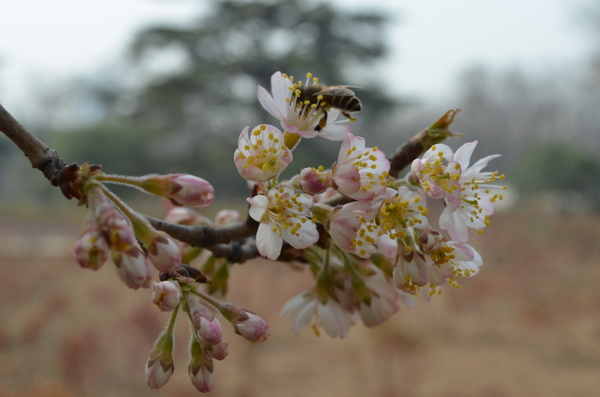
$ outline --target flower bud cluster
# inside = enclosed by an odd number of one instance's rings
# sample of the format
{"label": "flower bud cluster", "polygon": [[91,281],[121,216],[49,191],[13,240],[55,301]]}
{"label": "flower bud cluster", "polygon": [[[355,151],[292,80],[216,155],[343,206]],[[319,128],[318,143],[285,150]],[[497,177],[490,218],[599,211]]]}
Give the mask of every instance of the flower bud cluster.
{"label": "flower bud cluster", "polygon": [[190,360],[188,366],[188,371],[192,384],[201,392],[208,392],[213,389],[215,371],[213,360],[224,360],[228,354],[228,343],[222,340],[223,332],[220,320],[212,313],[215,309],[221,313],[224,319],[231,323],[235,332],[245,339],[255,343],[264,342],[270,335],[270,330],[266,322],[255,314],[230,303],[221,302],[202,292],[188,279],[176,277],[172,279],[153,284],[153,302],[163,311],[171,311],[172,315],[166,330],[161,334],[149,356],[146,368],[146,375],[147,383],[150,388],[158,388],[163,386],[173,373],[173,329],[178,308],[182,307],[187,316],[191,331],[190,346]]}
{"label": "flower bud cluster", "polygon": [[125,184],[168,199],[175,205],[203,207],[211,204],[214,197],[214,189],[208,182],[201,178],[185,174],[153,175],[142,177],[129,177],[103,174],[98,166],[90,166],[86,163],[80,167],[69,167],[68,195],[80,198],[80,203],[88,205],[90,210],[86,217],[83,233],[75,245],[75,256],[80,266],[97,270],[108,258],[112,258],[119,276],[128,287],[135,289],[142,287],[149,287],[152,276],[151,265],[164,274],[174,273],[181,267],[182,261],[180,246],[167,234],[152,227],[146,218],[132,210],[104,186],[103,182]]}
{"label": "flower bud cluster", "polygon": [[[96,270],[110,257],[116,266],[117,273],[123,282],[129,287],[134,289],[149,287],[152,276],[152,265],[161,272],[171,273],[181,267],[182,260],[179,248],[172,238],[164,233],[153,228],[145,218],[131,210],[118,198],[96,181],[90,181],[86,191],[86,200],[90,209],[85,221],[85,229],[82,235],[75,245],[75,255],[78,262],[82,267],[90,268]],[[139,245],[138,240],[143,243],[144,249]]]}

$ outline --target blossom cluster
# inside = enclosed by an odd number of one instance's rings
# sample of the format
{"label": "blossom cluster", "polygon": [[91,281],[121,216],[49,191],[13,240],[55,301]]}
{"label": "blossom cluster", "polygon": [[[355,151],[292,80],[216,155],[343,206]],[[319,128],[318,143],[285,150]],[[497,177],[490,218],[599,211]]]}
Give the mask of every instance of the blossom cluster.
{"label": "blossom cluster", "polygon": [[[265,321],[253,312],[220,300],[227,292],[230,262],[214,253],[212,245],[192,246],[154,228],[147,218],[135,212],[105,187],[105,183],[125,184],[165,198],[174,205],[164,220],[170,225],[224,230],[236,225],[254,225],[253,236],[235,243],[253,243],[254,253],[270,260],[300,261],[313,275],[315,285],[286,302],[280,315],[291,314],[292,329],[296,334],[310,324],[317,335],[323,330],[328,336],[343,338],[359,320],[369,328],[382,324],[403,305],[413,307],[418,296],[428,302],[446,284],[458,287],[458,278],[475,276],[483,263],[481,255],[469,244],[470,228],[480,233],[489,225],[495,202],[502,199],[501,174],[482,170],[498,155],[488,156],[471,164],[471,157],[478,141],[467,143],[455,151],[440,141],[455,135],[448,130],[456,111],[450,111],[420,135],[421,158],[414,159],[407,174],[400,178],[383,151],[367,145],[365,138],[354,133],[348,122],[356,120],[352,113],[361,109],[359,100],[349,88],[329,90],[309,73],[304,83],[277,71],[271,78],[271,91],[259,86],[256,94],[262,107],[279,122],[279,127],[266,124],[242,129],[233,158],[237,171],[252,186],[246,222],[236,210],[221,210],[213,221],[184,206],[203,207],[210,205],[215,195],[212,186],[202,178],[181,174],[128,177],[104,174],[98,167],[85,164],[71,172],[70,193],[89,207],[84,232],[74,248],[79,265],[96,270],[111,257],[120,278],[132,289],[153,287],[152,301],[162,311],[173,313],[166,327],[157,340],[145,366],[148,387],[161,388],[173,374],[173,329],[179,308],[186,313],[191,331],[189,374],[194,386],[203,393],[212,390],[214,379],[214,361],[226,358],[228,343],[222,340],[222,325],[215,312],[232,324],[235,333],[254,343],[265,341],[271,333]],[[340,142],[337,160],[328,167],[321,165],[304,168],[288,179],[282,179],[301,140],[319,137]],[[437,199],[445,206],[438,219],[432,219],[431,203]],[[152,283],[152,266],[159,271],[161,281]]]}
{"label": "blossom cluster", "polygon": [[[270,124],[242,130],[234,160],[240,175],[255,184],[253,197],[248,198],[250,217],[260,223],[255,241],[260,255],[272,260],[278,259],[286,245],[305,251],[316,282],[315,287],[298,295],[285,305],[281,314],[291,313],[293,331],[298,332],[312,321],[316,332],[320,326],[332,337],[343,337],[359,318],[369,327],[379,325],[398,310],[400,301],[411,307],[417,294],[428,300],[446,283],[457,286],[457,278],[475,276],[483,262],[479,253],[468,244],[468,229],[482,230],[489,225],[495,201],[502,198],[495,183],[504,178],[496,172],[481,171],[497,155],[485,157],[470,166],[470,157],[478,142],[467,143],[455,152],[449,146],[439,143],[430,146],[421,158],[413,161],[409,174],[399,180],[390,176],[390,163],[383,152],[376,147],[368,147],[364,138],[356,135],[340,116],[339,109],[320,105],[324,94],[315,93],[315,98],[307,99],[302,90],[319,81],[308,74],[306,83],[294,81],[293,77],[277,72],[271,77],[271,93],[262,87],[257,88],[259,101],[266,111],[279,120],[282,131]],[[279,176],[292,162],[292,151],[302,139],[318,137],[341,141],[338,160],[328,168],[321,166],[303,169],[289,180],[279,181]],[[444,200],[445,207],[437,223],[441,231],[436,230],[430,218],[428,204],[432,200]]]}

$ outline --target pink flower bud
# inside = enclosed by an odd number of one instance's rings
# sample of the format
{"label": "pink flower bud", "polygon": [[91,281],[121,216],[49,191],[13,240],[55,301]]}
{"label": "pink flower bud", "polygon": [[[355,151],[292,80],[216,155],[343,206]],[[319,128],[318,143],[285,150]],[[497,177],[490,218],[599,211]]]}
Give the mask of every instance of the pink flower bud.
{"label": "pink flower bud", "polygon": [[195,207],[205,207],[211,205],[214,197],[214,189],[209,182],[201,178],[186,174],[175,174],[171,175],[167,175],[171,181],[171,185],[168,197],[173,204],[177,205]]}
{"label": "pink flower bud", "polygon": [[112,250],[125,251],[134,245],[135,237],[131,224],[115,207],[115,206],[109,203],[103,203],[96,208],[96,217],[100,228],[107,238]]}
{"label": "pink flower bud", "polygon": [[215,226],[222,227],[239,222],[240,222],[241,218],[239,212],[235,210],[226,210],[228,209],[219,211],[215,217]]}
{"label": "pink flower bud", "polygon": [[174,370],[174,366],[172,362],[168,364],[160,360],[155,360],[152,362],[148,360],[147,366],[145,372],[147,384],[151,389],[157,389],[165,385],[172,375]]}
{"label": "pink flower bud", "polygon": [[320,194],[326,191],[331,183],[331,170],[323,171],[322,167],[319,167],[319,169],[311,168],[305,168],[301,170],[299,178],[300,185],[300,189],[305,193],[312,195]]}
{"label": "pink flower bud", "polygon": [[248,319],[242,320],[234,320],[234,326],[235,332],[245,338],[245,339],[254,343],[258,343],[266,341],[271,334],[268,324],[259,316],[243,309]]}
{"label": "pink flower bud", "polygon": [[158,232],[153,239],[152,237],[146,246],[148,253],[148,257],[155,268],[164,273],[174,273],[177,269],[181,267],[182,260],[180,251],[176,243],[166,233]]}
{"label": "pink flower bud", "polygon": [[161,311],[169,312],[175,309],[180,302],[181,298],[181,292],[179,286],[175,283],[171,281],[165,281],[157,283],[155,281],[152,285],[153,293],[152,298],[152,302],[158,306]]}
{"label": "pink flower bud", "polygon": [[187,225],[195,225],[200,223],[204,223],[209,220],[202,216],[193,210],[189,208],[183,207],[172,207],[169,211],[165,217],[165,221],[171,223]]}
{"label": "pink flower bud", "polygon": [[188,313],[193,328],[199,340],[210,345],[215,345],[220,343],[222,338],[222,329],[221,324],[217,318],[213,315],[201,304],[189,298],[188,303],[190,307]]}
{"label": "pink flower bud", "polygon": [[122,281],[130,288],[134,289],[143,288],[148,288],[152,277],[152,272],[150,263],[148,259],[138,247],[132,247],[127,250],[122,252],[118,251],[113,251],[113,261],[116,266],[117,272]]}
{"label": "pink flower bud", "polygon": [[157,175],[153,174],[139,179],[139,187],[148,192],[167,198],[175,205],[197,207],[205,207],[210,205],[214,197],[214,189],[210,183],[201,178],[186,174],[179,174]]}
{"label": "pink flower bud", "polygon": [[254,343],[259,343],[265,341],[271,334],[268,324],[259,316],[245,309],[230,303],[218,301],[207,295],[202,294],[203,299],[207,300],[212,305],[218,309],[221,313],[233,326],[234,330],[237,334]]}
{"label": "pink flower bud", "polygon": [[75,244],[74,248],[76,261],[83,267],[95,270],[99,269],[102,265],[110,256],[110,250],[107,242],[98,228],[88,228],[81,236],[79,240]]}
{"label": "pink flower bud", "polygon": [[214,367],[212,357],[205,351],[197,340],[194,337],[191,344],[190,361],[188,368],[188,373],[192,383],[196,388],[199,391],[203,393],[211,391],[214,384]]}
{"label": "pink flower bud", "polygon": [[220,343],[213,345],[206,345],[205,347],[206,351],[210,354],[213,359],[217,360],[221,360],[225,359],[228,355],[228,343],[226,342],[220,342]]}
{"label": "pink flower bud", "polygon": [[173,357],[172,359],[173,343],[173,337],[171,333],[164,332],[159,338],[150,354],[146,365],[145,372],[146,379],[148,386],[152,389],[157,389],[165,385],[172,375],[174,370]]}

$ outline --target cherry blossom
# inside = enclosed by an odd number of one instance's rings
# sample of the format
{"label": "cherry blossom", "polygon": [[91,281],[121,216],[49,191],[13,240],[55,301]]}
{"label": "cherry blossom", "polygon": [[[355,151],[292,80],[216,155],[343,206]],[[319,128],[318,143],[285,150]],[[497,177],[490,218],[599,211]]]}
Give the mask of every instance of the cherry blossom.
{"label": "cherry blossom", "polygon": [[357,201],[346,204],[335,209],[329,217],[328,230],[333,242],[344,251],[352,253],[362,258],[369,258],[376,250],[376,244],[381,233],[380,229],[374,219],[369,220],[365,219],[365,216],[371,208],[371,203],[364,201]]}
{"label": "cherry blossom", "polygon": [[377,148],[366,148],[364,138],[349,133],[344,140],[340,150],[337,163],[332,167],[332,177],[336,190],[342,194],[356,200],[371,200],[377,195],[387,188],[386,178],[390,168],[390,164],[383,152]]}
{"label": "cherry blossom", "polygon": [[428,227],[428,221],[427,217],[428,211],[426,207],[426,201],[422,191],[411,191],[407,186],[402,186],[396,191],[389,189],[382,196],[383,202],[380,208],[380,223],[382,231],[394,239],[400,238],[401,239],[406,236],[408,228],[413,228],[424,229]]}
{"label": "cherry blossom", "polygon": [[281,316],[291,313],[292,330],[297,334],[304,328],[314,319],[314,329],[317,333],[320,326],[331,338],[341,337],[345,337],[354,321],[352,313],[347,311],[342,305],[332,298],[319,298],[314,292],[310,291],[299,294],[287,302],[282,309],[280,315]]}
{"label": "cherry blossom", "polygon": [[261,255],[275,261],[279,256],[284,240],[297,249],[306,248],[314,244],[318,239],[319,235],[315,224],[307,217],[313,204],[312,197],[302,193],[296,193],[290,188],[281,186],[270,190],[267,195],[259,195],[246,199],[250,203],[249,216],[260,223],[256,237],[257,250]]}
{"label": "cherry blossom", "polygon": [[439,223],[442,230],[446,230],[453,240],[466,242],[468,238],[468,229],[472,228],[481,231],[490,224],[489,218],[494,212],[494,204],[498,199],[502,199],[502,195],[492,190],[492,188],[502,188],[494,183],[498,179],[505,178],[497,172],[485,172],[481,171],[491,160],[501,155],[491,155],[481,159],[469,167],[471,155],[477,144],[477,140],[464,145],[456,151],[448,167],[461,170],[457,182],[460,187],[445,196],[446,207],[442,213]]}
{"label": "cherry blossom", "polygon": [[238,142],[238,148],[235,152],[234,157],[235,164],[241,176],[247,180],[256,182],[265,181],[279,174],[286,168],[293,158],[291,151],[284,145],[283,134],[276,127],[264,124],[256,127],[250,132],[247,126],[240,135]]}
{"label": "cherry blossom", "polygon": [[[293,83],[294,77],[277,72],[271,76],[271,93],[261,86],[258,87],[257,95],[260,103],[267,112],[280,121],[283,129],[287,132],[298,135],[304,138],[312,138],[318,135],[327,139],[337,141],[342,140],[351,130],[349,126],[343,125],[347,120],[337,120],[341,112],[337,109],[332,109],[328,111],[326,126],[318,130],[319,123],[326,113],[319,104],[302,103],[298,101],[303,82]],[[310,84],[312,75],[309,77],[306,85]]]}

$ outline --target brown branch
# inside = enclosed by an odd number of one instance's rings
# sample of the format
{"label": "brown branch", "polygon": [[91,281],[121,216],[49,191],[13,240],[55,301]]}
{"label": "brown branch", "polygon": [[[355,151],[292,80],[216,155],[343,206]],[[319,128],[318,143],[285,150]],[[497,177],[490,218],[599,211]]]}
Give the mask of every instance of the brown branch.
{"label": "brown branch", "polygon": [[[191,226],[174,224],[150,217],[146,217],[156,229],[161,230],[178,240],[194,246],[209,249],[216,257],[223,257],[234,263],[241,263],[258,255],[254,237],[258,229],[258,223],[249,217],[243,222],[221,228],[215,228],[204,225]],[[66,166],[56,151],[47,146],[19,123],[0,105],[0,129],[7,137],[13,141],[29,160],[33,168],[39,169],[53,186],[59,186],[68,199],[74,196],[68,183],[78,166],[76,165]],[[390,175],[395,177],[416,158],[432,146],[455,134],[447,130],[458,110],[450,110],[434,124],[416,135],[403,145],[397,149],[389,159],[391,164]],[[327,204],[334,205],[343,204],[351,199],[341,195],[331,199]]]}
{"label": "brown branch", "polygon": [[60,174],[65,165],[55,150],[51,149],[27,130],[17,121],[12,116],[0,103],[0,129],[24,154],[29,160],[33,168],[39,169],[50,182],[54,186],[59,186],[60,182]]}
{"label": "brown branch", "polygon": [[152,217],[146,216],[151,225],[158,230],[164,231],[172,237],[191,246],[206,248],[220,244],[227,244],[235,240],[240,240],[255,235],[258,228],[258,223],[249,217],[243,222],[238,223],[220,228],[215,228],[205,225],[198,225],[192,226],[169,223]]}
{"label": "brown branch", "polygon": [[208,248],[216,258],[225,258],[231,263],[243,263],[248,260],[253,259],[259,256],[254,237],[248,238],[242,241],[237,240],[232,242],[229,244],[219,244]]}

